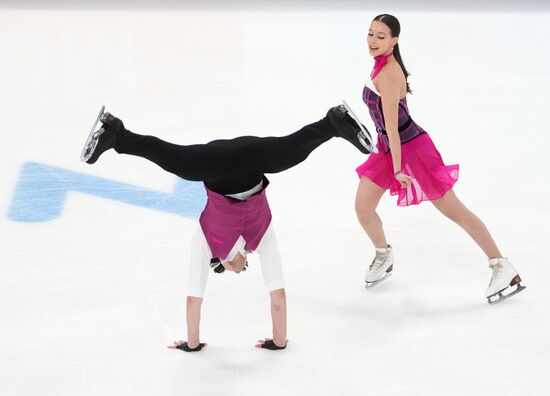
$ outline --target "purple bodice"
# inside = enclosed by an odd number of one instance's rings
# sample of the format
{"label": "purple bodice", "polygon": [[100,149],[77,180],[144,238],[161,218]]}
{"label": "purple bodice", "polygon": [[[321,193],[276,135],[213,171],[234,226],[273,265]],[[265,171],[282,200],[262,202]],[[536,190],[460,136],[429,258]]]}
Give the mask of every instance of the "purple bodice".
{"label": "purple bodice", "polygon": [[[385,127],[385,123],[382,106],[381,97],[368,87],[365,85],[363,92],[363,102],[367,105],[371,117],[375,125],[378,135],[378,141],[381,149],[387,152],[390,150],[389,143]],[[398,129],[402,144],[411,140],[426,132],[419,125],[414,122],[410,116],[407,104],[406,98],[404,98],[399,101],[398,122]]]}
{"label": "purple bodice", "polygon": [[224,196],[209,189],[205,186],[207,193],[207,204],[200,217],[200,224],[213,256],[225,260],[241,234],[246,242],[245,249],[249,251],[255,250],[258,246],[271,221],[272,216],[265,192],[265,188],[243,201]]}

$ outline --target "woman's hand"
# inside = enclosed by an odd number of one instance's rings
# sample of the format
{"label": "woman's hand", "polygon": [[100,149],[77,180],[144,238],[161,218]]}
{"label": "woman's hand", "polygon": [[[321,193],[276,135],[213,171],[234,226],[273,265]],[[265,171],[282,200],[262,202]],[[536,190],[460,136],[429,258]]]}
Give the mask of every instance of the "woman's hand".
{"label": "woman's hand", "polygon": [[239,273],[246,270],[248,266],[248,263],[246,257],[243,257],[243,259],[238,261],[239,262],[234,262],[233,266],[236,273]]}
{"label": "woman's hand", "polygon": [[410,186],[412,182],[413,178],[407,175],[400,171],[399,171],[395,173],[395,177],[399,182],[402,188],[406,188]]}
{"label": "woman's hand", "polygon": [[237,273],[239,273],[246,270],[248,264],[247,261],[246,256],[244,256],[239,253],[237,253],[233,260],[227,261],[222,262],[222,264],[226,270],[231,271]]}
{"label": "woman's hand", "polygon": [[223,261],[222,264],[226,271],[229,271],[238,273],[238,272],[235,268],[231,261]]}

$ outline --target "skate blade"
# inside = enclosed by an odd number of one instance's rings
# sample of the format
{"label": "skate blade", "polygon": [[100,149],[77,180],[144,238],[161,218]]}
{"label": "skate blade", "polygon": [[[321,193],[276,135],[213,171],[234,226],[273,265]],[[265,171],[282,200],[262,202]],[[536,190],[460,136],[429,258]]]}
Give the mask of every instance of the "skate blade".
{"label": "skate blade", "polygon": [[101,133],[97,134],[101,129],[97,131],[95,130],[99,121],[100,121],[105,113],[105,106],[102,106],[96,119],[92,127],[87,139],[82,151],[80,158],[82,162],[86,162],[90,158],[94,151],[97,144],[98,138]]}
{"label": "skate blade", "polygon": [[[506,289],[500,292],[488,297],[488,303],[492,305],[500,303],[509,298],[522,291],[527,288],[518,283],[516,289],[510,293],[505,295],[503,293]],[[497,299],[493,300],[490,299],[494,297]]]}
{"label": "skate blade", "polygon": [[376,281],[372,282],[364,282],[366,283],[365,288],[369,289],[372,288],[381,283],[390,277],[391,277],[392,273],[390,271],[389,273],[385,273],[387,274],[382,278]]}
{"label": "skate blade", "polygon": [[345,108],[348,113],[354,120],[359,126],[362,133],[359,135],[359,140],[364,147],[372,153],[378,153],[378,149],[371,139],[369,134],[364,127],[345,100],[343,100],[343,104]]}

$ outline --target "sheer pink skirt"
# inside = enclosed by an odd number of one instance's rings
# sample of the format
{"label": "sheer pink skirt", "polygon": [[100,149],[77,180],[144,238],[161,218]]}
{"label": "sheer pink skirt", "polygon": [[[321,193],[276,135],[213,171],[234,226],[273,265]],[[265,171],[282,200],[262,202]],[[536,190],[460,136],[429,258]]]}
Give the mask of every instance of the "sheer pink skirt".
{"label": "sheer pink skirt", "polygon": [[401,146],[402,160],[402,171],[414,179],[408,188],[402,188],[399,182],[395,179],[394,174],[391,152],[385,153],[380,150],[379,154],[372,153],[364,164],[355,169],[359,177],[365,176],[382,188],[390,190],[390,195],[398,195],[397,206],[418,205],[421,201],[440,199],[451,189],[458,179],[459,171],[459,165],[445,165],[440,154],[433,143],[429,135],[425,133]]}

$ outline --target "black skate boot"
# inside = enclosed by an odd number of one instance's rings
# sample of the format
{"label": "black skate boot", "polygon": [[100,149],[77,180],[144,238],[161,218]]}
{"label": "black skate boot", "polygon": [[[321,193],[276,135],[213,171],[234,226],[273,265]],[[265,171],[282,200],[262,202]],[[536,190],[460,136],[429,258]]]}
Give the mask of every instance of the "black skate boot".
{"label": "black skate boot", "polygon": [[[90,164],[94,164],[102,153],[114,147],[116,143],[118,134],[125,129],[121,120],[113,116],[109,113],[104,113],[104,108],[103,106],[86,142],[81,155],[81,160]],[[102,128],[94,132],[95,127],[98,121],[102,122]]]}
{"label": "black skate boot", "polygon": [[329,120],[337,132],[337,136],[346,139],[363,153],[368,154],[372,152],[377,152],[376,148],[372,143],[372,137],[368,131],[356,118],[349,110],[345,104],[343,104],[332,108],[326,113]]}

